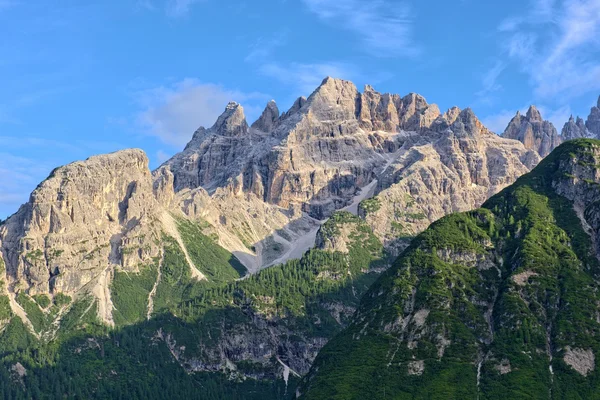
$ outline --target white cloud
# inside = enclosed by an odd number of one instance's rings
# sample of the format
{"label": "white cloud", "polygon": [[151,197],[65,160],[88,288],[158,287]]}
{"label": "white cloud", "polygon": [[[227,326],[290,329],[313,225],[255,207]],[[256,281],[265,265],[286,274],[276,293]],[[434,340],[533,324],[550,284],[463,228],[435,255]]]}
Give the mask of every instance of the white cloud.
{"label": "white cloud", "polygon": [[482,89],[476,94],[480,102],[485,103],[492,103],[491,94],[502,89],[502,85],[498,81],[499,77],[506,67],[506,65],[504,62],[497,60],[493,66],[484,73],[481,79]]}
{"label": "white cloud", "polygon": [[310,11],[314,13],[321,19],[331,24],[353,31],[363,43],[365,50],[374,55],[383,57],[394,56],[414,56],[419,50],[415,43],[413,36],[413,24],[411,10],[407,3],[397,0],[303,0]]}
{"label": "white cloud", "polygon": [[302,94],[307,96],[319,86],[324,78],[328,76],[350,80],[354,79],[359,75],[354,67],[348,64],[342,63],[315,63],[311,64],[293,63],[285,65],[274,63],[269,63],[260,67],[260,72],[265,75],[273,78],[286,85],[292,86],[301,92]]}
{"label": "white cloud", "polygon": [[136,117],[136,122],[146,133],[160,138],[163,142],[177,146],[181,146],[187,143],[196,129],[200,126],[208,127],[212,126],[229,101],[236,101],[242,104],[249,122],[260,114],[269,97],[261,93],[246,93],[235,90],[230,90],[218,85],[202,83],[194,79],[185,79],[170,86],[162,86],[137,92],[135,96],[137,102],[143,109]]}
{"label": "white cloud", "polygon": [[512,25],[505,21],[499,28],[510,35],[504,41],[508,55],[519,64],[521,68],[529,77],[537,98],[561,97],[565,99],[582,95],[591,91],[600,91],[600,60],[598,56],[600,49],[600,0],[534,0],[529,16]]}

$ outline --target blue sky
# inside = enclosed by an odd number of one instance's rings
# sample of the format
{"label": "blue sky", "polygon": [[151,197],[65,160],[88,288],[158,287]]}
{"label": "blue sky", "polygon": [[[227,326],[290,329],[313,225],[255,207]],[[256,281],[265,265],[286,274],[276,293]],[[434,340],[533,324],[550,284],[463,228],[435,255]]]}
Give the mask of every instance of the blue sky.
{"label": "blue sky", "polygon": [[268,100],[275,99],[282,110],[290,106],[296,96],[307,95],[328,75],[353,80],[361,90],[367,82],[383,93],[420,93],[443,110],[452,106],[471,107],[492,130],[501,131],[515,112],[535,103],[559,130],[571,113],[586,117],[600,94],[600,0],[511,0],[500,2],[473,0],[442,1],[422,0],[228,0],[0,0],[0,219],[12,214],[54,167],[95,154],[136,146],[147,151],[153,168],[183,147],[198,125],[210,126],[230,99],[244,104],[249,121],[257,117]]}

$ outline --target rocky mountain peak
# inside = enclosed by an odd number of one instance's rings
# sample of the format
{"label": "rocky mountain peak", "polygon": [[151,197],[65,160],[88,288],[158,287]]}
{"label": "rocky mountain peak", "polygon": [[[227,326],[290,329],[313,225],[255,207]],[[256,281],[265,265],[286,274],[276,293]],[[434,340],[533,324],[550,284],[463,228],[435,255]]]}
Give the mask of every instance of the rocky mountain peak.
{"label": "rocky mountain peak", "polygon": [[226,107],[225,111],[219,116],[216,122],[211,129],[217,134],[225,136],[239,136],[248,133],[248,125],[244,113],[243,107],[239,104],[235,102],[229,102]]}
{"label": "rocky mountain peak", "polygon": [[556,147],[560,144],[561,139],[552,123],[543,119],[538,109],[532,105],[527,112],[524,118],[518,111],[508,125],[502,136],[506,138],[518,140],[522,142],[527,149],[534,150],[543,157],[547,155]]}
{"label": "rocky mountain peak", "polygon": [[[151,220],[159,213],[160,207],[154,197],[152,179],[145,153],[138,149],[130,149],[108,154],[95,156],[57,168],[32,193],[29,201],[0,228],[0,249],[6,264],[7,272],[14,281],[27,282],[27,290],[31,293],[73,293],[94,280],[111,265],[117,265],[134,271],[140,263],[148,262],[159,253],[153,241]],[[120,250],[127,242],[146,250],[126,254]]]}
{"label": "rocky mountain peak", "polygon": [[541,114],[537,108],[533,105],[531,105],[526,114],[526,118],[530,121],[532,122],[534,121],[538,121],[542,122],[543,120]]}
{"label": "rocky mountain peak", "polygon": [[449,110],[447,118],[454,119],[451,126],[453,133],[458,136],[476,136],[491,133],[478,119],[471,108],[467,108],[463,110],[457,115],[456,114],[458,108],[454,108]]}
{"label": "rocky mountain peak", "polygon": [[279,110],[275,101],[271,99],[268,103],[263,112],[257,121],[252,124],[252,128],[254,128],[264,132],[269,132],[275,128],[278,120],[280,116]]}
{"label": "rocky mountain peak", "polygon": [[284,120],[288,118],[292,115],[296,113],[306,104],[307,100],[307,98],[303,96],[299,97],[299,99],[298,97],[288,111],[282,114],[280,120]]}
{"label": "rocky mountain peak", "polygon": [[436,132],[443,132],[447,130],[454,123],[461,113],[461,108],[454,106],[449,109],[444,113],[438,116],[435,121],[431,124],[430,129]]}
{"label": "rocky mountain peak", "polygon": [[592,107],[589,115],[585,125],[590,132],[594,137],[600,138],[600,99],[599,97],[597,106]]}
{"label": "rocky mountain peak", "polygon": [[589,136],[589,132],[586,127],[583,119],[578,116],[576,119],[571,115],[567,123],[563,127],[561,134],[562,140],[570,140]]}
{"label": "rocky mountain peak", "polygon": [[309,97],[307,101],[307,105],[314,115],[321,120],[342,120],[355,118],[357,101],[359,94],[357,88],[351,81],[328,77],[323,80],[321,84]]}

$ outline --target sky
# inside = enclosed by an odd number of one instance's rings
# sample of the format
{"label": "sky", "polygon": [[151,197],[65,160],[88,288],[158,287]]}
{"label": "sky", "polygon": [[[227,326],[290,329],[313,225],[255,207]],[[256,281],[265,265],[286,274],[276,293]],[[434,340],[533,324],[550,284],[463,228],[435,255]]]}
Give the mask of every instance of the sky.
{"label": "sky", "polygon": [[199,126],[210,127],[229,101],[241,102],[250,123],[257,118],[268,101],[274,98],[282,111],[290,107],[296,97],[310,95],[326,75],[351,80],[361,89],[368,83],[378,91],[401,94],[420,93],[443,110],[453,106],[470,107],[489,128],[500,134],[517,110],[524,111],[533,103],[560,129],[571,113],[586,118],[600,93],[600,0],[507,0],[500,2],[473,0],[228,0],[0,0],[0,220],[15,212],[54,167],[99,154],[136,146],[146,151],[153,169],[181,149]]}

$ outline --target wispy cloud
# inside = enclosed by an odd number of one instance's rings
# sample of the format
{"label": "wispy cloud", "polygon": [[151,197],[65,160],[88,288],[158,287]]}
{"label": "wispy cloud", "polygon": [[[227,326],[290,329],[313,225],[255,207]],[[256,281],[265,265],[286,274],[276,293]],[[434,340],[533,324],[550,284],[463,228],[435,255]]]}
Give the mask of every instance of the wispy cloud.
{"label": "wispy cloud", "polygon": [[543,118],[551,122],[557,130],[559,134],[560,133],[564,125],[568,120],[572,112],[571,106],[567,105],[561,106],[557,108],[552,108],[541,105],[538,108]]}
{"label": "wispy cloud", "polygon": [[171,156],[169,154],[162,150],[158,150],[156,154],[156,157],[159,163],[162,163],[168,160]]}
{"label": "wispy cloud", "polygon": [[146,133],[157,137],[166,143],[176,146],[182,146],[190,139],[194,131],[200,126],[208,127],[212,126],[229,101],[236,101],[241,103],[244,107],[246,115],[250,121],[259,115],[269,97],[264,94],[256,92],[248,93],[237,90],[227,89],[219,85],[202,83],[195,79],[188,78],[169,86],[161,86],[139,91],[134,94],[135,100],[143,110],[136,115],[135,119],[138,126]]}
{"label": "wispy cloud", "polygon": [[194,4],[206,1],[204,0],[136,0],[135,7],[140,10],[152,11],[163,10],[168,17],[179,18],[187,16],[190,12]]}
{"label": "wispy cloud", "polygon": [[498,92],[502,89],[502,85],[498,82],[498,78],[505,69],[507,64],[502,61],[497,60],[491,68],[490,68],[482,75],[481,80],[482,89],[478,92],[476,94],[479,102],[487,104],[491,104],[493,100],[492,97],[494,92]]}
{"label": "wispy cloud", "polygon": [[272,56],[274,51],[278,48],[285,45],[287,42],[287,33],[284,32],[269,38],[262,37],[257,39],[250,47],[250,50],[248,54],[245,58],[245,62],[260,62],[264,61],[268,59]]}
{"label": "wispy cloud", "polygon": [[293,63],[284,65],[276,63],[272,63],[266,64],[260,67],[260,72],[265,75],[274,78],[283,84],[291,86],[305,95],[309,94],[317,88],[325,77],[329,76],[351,80],[355,79],[358,75],[356,68],[350,64],[333,62],[331,63]]}
{"label": "wispy cloud", "polygon": [[0,181],[0,218],[3,218],[16,211],[19,205],[27,201],[29,194],[41,180],[45,178],[51,170],[51,167],[44,162],[38,159],[15,156],[6,152],[0,152],[0,175],[2,178]]}
{"label": "wispy cloud", "polygon": [[516,111],[503,110],[495,114],[489,115],[486,117],[482,118],[482,123],[489,129],[499,135],[503,133],[511,119],[516,115]]}
{"label": "wispy cloud", "polygon": [[415,56],[419,51],[413,37],[413,17],[411,9],[406,2],[397,0],[373,0],[369,1],[357,0],[303,0],[310,11],[314,13],[322,20],[345,29],[351,30],[363,44],[364,49],[373,55],[382,57],[401,56]]}
{"label": "wispy cloud", "polygon": [[168,0],[166,5],[166,9],[167,15],[174,17],[181,17],[187,15],[190,11],[193,4],[200,2],[205,0]]}
{"label": "wispy cloud", "polygon": [[509,36],[502,39],[505,44],[505,49],[510,57],[520,65],[522,71],[528,74],[537,98],[560,96],[565,99],[600,90],[600,61],[598,54],[600,47],[600,0],[533,0],[530,14],[526,18],[507,20],[502,23],[499,29]]}

